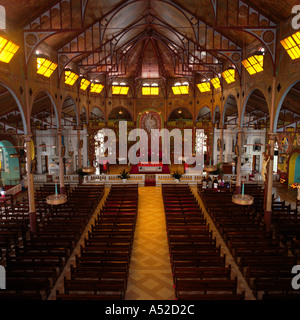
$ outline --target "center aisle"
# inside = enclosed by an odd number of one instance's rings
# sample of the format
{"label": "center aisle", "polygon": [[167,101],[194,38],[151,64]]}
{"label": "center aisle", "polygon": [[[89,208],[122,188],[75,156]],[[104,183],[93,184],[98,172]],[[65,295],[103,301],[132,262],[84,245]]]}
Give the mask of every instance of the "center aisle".
{"label": "center aisle", "polygon": [[129,273],[128,284],[126,295],[126,300],[175,300],[175,292],[173,288],[173,281],[169,255],[165,219],[164,208],[161,188],[155,187],[139,187],[139,194],[138,215]]}

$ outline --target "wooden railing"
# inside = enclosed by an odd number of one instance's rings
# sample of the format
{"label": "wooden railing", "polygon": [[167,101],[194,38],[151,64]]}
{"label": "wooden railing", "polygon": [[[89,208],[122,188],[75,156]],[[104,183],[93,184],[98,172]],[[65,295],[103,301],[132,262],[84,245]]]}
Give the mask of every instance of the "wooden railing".
{"label": "wooden railing", "polygon": [[[20,184],[19,184],[11,188],[7,191],[7,195],[15,195],[22,191],[22,183]],[[23,187],[26,188],[27,188],[28,184],[28,182],[29,181],[25,180],[23,181]]]}
{"label": "wooden railing", "polygon": [[[95,184],[100,183],[104,183],[108,185],[115,184],[119,184],[123,182],[118,175],[99,174],[97,175],[92,175],[84,176],[83,183],[91,183]],[[197,185],[203,178],[203,174],[186,174],[181,177],[181,183],[186,183],[190,185]],[[34,175],[34,183],[40,184],[39,183],[43,184],[49,182],[59,181],[59,176],[55,174],[53,175],[45,175]],[[156,185],[160,186],[161,184],[170,183],[176,183],[173,177],[169,174],[156,174],[155,177],[156,181]],[[145,186],[146,174],[131,174],[130,179],[125,182],[130,183],[138,184],[141,186]],[[250,179],[249,174],[242,174],[241,179],[248,183],[252,181],[256,183],[262,181],[260,173]],[[66,184],[79,184],[79,176],[76,174],[72,175],[65,175],[64,178]],[[229,182],[236,179],[236,175],[232,174],[224,174],[223,177],[224,180]],[[216,175],[209,175],[213,180]]]}

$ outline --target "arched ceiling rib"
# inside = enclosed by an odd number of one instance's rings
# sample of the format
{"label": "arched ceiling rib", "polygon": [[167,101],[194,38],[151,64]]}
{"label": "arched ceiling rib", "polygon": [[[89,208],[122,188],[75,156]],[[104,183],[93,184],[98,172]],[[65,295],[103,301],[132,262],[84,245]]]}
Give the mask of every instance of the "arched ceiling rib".
{"label": "arched ceiling rib", "polygon": [[[98,54],[98,60],[102,59],[105,52],[115,56],[115,61],[121,61],[119,52],[125,44],[130,42],[146,31],[160,33],[162,38],[166,38],[175,47],[179,48],[177,56],[170,52],[175,60],[180,56],[181,71],[174,72],[185,76],[186,70],[192,74],[197,74],[198,69],[188,66],[193,64],[202,65],[209,63],[200,55],[204,54],[213,56],[215,60],[232,64],[240,71],[241,49],[242,45],[260,37],[255,30],[267,30],[273,34],[276,27],[275,23],[259,8],[253,7],[249,1],[234,0],[230,1],[222,0],[191,0],[187,1],[155,0],[106,0],[101,2],[94,0],[61,0],[49,2],[47,9],[36,13],[35,17],[25,24],[24,31],[27,61],[38,46],[44,42],[54,48],[58,53],[61,72],[70,61],[80,64],[91,55]],[[166,50],[158,40],[152,54],[157,55],[157,48],[163,58]],[[272,48],[267,48],[272,56]],[[233,59],[234,52],[239,55]],[[174,76],[174,73],[166,76]]]}

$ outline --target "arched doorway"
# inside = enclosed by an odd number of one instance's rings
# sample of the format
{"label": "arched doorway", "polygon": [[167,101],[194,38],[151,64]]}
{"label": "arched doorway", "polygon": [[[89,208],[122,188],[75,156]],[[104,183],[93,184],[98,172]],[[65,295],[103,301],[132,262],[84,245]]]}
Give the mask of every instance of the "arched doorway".
{"label": "arched doorway", "polygon": [[297,155],[298,149],[296,141],[300,128],[300,111],[299,107],[300,91],[300,79],[289,86],[282,96],[278,106],[275,119],[274,130],[277,134],[277,139],[279,147],[278,162],[278,169],[277,173],[279,174],[281,181],[287,181],[289,185],[293,183],[295,178],[295,167],[299,160],[297,162]]}
{"label": "arched doorway", "polygon": [[289,172],[288,179],[289,177],[288,184],[289,185],[290,185],[294,183],[300,183],[300,150],[295,152],[291,155],[291,156],[289,160]]}
{"label": "arched doorway", "polygon": [[96,125],[100,123],[104,123],[105,121],[105,117],[103,113],[100,108],[96,107],[92,108],[92,109],[90,113],[89,120],[89,121],[92,125]]}
{"label": "arched doorway", "polygon": [[0,161],[1,177],[0,182],[1,186],[8,186],[15,185],[19,184],[20,180],[20,172],[19,155],[11,142],[6,140],[2,140],[1,142],[0,140]]}

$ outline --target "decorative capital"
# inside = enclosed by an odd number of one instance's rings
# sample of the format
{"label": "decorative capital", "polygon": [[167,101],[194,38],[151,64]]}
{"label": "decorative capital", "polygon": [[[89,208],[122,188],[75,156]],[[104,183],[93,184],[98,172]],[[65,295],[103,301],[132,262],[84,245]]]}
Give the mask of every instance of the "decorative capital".
{"label": "decorative capital", "polygon": [[32,135],[24,135],[23,138],[24,138],[24,142],[26,143],[30,143],[32,140]]}
{"label": "decorative capital", "polygon": [[270,140],[274,140],[275,141],[277,137],[277,134],[273,132],[268,132],[269,138]]}

